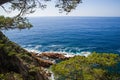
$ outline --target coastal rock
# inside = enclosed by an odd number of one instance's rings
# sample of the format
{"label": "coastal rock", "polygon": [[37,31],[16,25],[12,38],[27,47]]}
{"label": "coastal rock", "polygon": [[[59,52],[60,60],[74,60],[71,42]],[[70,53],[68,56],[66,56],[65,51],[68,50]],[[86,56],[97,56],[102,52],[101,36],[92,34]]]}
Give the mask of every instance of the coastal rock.
{"label": "coastal rock", "polygon": [[48,68],[46,67],[49,67],[54,64],[53,62],[49,60],[45,60],[40,58],[37,58],[38,62],[39,62],[40,66]]}
{"label": "coastal rock", "polygon": [[38,55],[38,57],[39,57],[47,59],[51,58],[52,59],[57,59],[64,60],[69,58],[67,57],[65,57],[64,54],[60,53],[56,53],[48,52],[43,52],[43,53]]}
{"label": "coastal rock", "polygon": [[69,57],[65,57],[64,54],[60,53],[54,53],[48,52],[44,52],[40,54],[32,52],[31,51],[32,56],[37,60],[40,66],[47,68],[54,64],[55,64],[61,61],[69,59]]}

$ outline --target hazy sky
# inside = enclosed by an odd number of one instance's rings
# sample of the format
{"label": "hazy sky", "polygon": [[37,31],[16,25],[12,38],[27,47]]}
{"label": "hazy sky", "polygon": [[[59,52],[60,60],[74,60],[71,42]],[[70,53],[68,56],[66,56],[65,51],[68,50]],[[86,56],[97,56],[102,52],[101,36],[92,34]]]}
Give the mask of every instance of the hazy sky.
{"label": "hazy sky", "polygon": [[[29,14],[30,18],[31,16],[119,16],[120,18],[120,0],[83,0],[83,3],[78,5],[78,7],[70,13],[67,15],[66,15],[65,11],[64,13],[59,13],[58,8],[53,7],[55,6],[55,2],[49,2],[47,8],[45,10],[37,9],[35,13],[31,14]],[[6,16],[11,16],[15,15],[16,12],[8,13],[6,13],[1,7],[0,10],[0,15],[4,15],[3,14]]]}

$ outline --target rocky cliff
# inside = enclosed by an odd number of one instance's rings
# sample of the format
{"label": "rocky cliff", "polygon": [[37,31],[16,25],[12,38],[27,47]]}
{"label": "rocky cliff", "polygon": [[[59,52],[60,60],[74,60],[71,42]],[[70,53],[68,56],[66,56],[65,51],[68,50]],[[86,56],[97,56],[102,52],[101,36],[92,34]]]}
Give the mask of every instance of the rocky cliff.
{"label": "rocky cliff", "polygon": [[48,80],[47,74],[43,67],[41,65],[39,60],[34,57],[36,56],[34,56],[30,53],[25,50],[15,43],[11,41],[1,32],[0,33],[0,80]]}

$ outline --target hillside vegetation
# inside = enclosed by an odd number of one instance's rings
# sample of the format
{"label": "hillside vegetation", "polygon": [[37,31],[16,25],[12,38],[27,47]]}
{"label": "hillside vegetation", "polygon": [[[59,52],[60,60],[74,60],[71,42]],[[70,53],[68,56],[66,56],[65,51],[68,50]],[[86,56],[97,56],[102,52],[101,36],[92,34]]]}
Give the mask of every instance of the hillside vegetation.
{"label": "hillside vegetation", "polygon": [[94,53],[96,52],[93,53],[87,57],[81,56],[76,56],[72,58],[70,58],[70,59],[59,63],[52,66],[51,68],[54,73],[55,77],[55,80],[119,80],[120,78],[120,67],[119,69],[120,56],[117,54],[109,54],[105,53],[101,54],[102,53]]}
{"label": "hillside vegetation", "polygon": [[10,41],[1,31],[0,33],[0,80],[48,80],[48,79],[46,75],[46,73],[42,67],[40,66],[40,62],[38,62],[38,60],[31,54],[25,50],[15,43]]}

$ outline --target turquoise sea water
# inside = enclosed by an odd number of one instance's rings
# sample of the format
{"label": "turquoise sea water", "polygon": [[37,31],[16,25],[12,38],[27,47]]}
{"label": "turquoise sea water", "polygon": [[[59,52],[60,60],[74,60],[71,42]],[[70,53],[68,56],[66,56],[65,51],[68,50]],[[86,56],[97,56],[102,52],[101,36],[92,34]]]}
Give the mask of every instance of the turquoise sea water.
{"label": "turquoise sea water", "polygon": [[75,54],[79,54],[82,52],[94,52],[92,51],[100,52],[119,53],[120,53],[120,18],[118,17],[41,17],[37,18],[30,18],[30,22],[32,23],[34,27],[29,30],[28,29],[22,30],[21,31],[16,29],[16,30],[3,31],[9,38],[11,40],[17,43],[26,49],[31,50],[42,52],[47,52],[51,51],[56,52],[65,52]]}

